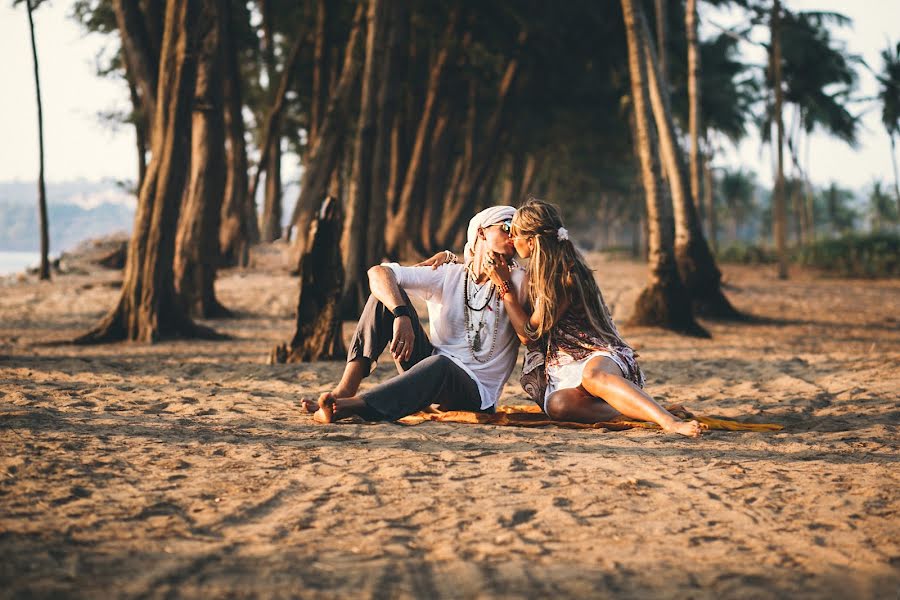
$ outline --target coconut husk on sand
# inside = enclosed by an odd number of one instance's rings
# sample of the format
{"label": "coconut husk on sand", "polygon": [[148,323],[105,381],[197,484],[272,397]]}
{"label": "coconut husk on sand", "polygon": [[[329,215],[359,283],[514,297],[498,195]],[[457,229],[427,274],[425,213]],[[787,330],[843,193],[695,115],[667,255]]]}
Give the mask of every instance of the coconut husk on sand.
{"label": "coconut husk on sand", "polygon": [[[251,269],[221,272],[216,294],[239,318],[205,323],[235,338],[226,342],[167,342],[154,345],[42,346],[35,342],[75,337],[97,321],[115,302],[120,273],[99,268],[39,282],[33,277],[0,279],[0,597],[194,597],[687,597],[894,598],[900,584],[900,484],[898,423],[900,419],[900,282],[821,279],[800,271],[780,282],[768,268],[724,267],[728,296],[739,309],[764,319],[753,323],[704,322],[713,339],[697,340],[654,329],[623,328],[622,334],[639,350],[651,393],[663,404],[682,404],[695,414],[785,427],[773,432],[708,431],[697,441],[636,427],[625,431],[461,424],[447,422],[316,425],[298,406],[299,399],[330,389],[339,379],[342,363],[266,364],[270,348],[291,338],[298,281],[288,275],[283,245],[258,248]],[[618,322],[623,323],[646,278],[645,266],[595,255],[590,258]],[[504,406],[526,406],[516,370],[501,399]],[[393,375],[389,364],[381,365],[366,386]]]}

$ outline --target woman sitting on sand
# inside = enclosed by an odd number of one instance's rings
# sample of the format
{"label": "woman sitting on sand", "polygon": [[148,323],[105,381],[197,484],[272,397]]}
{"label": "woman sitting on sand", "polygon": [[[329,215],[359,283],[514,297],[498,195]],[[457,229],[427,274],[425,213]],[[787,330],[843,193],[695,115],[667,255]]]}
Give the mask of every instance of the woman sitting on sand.
{"label": "woman sitting on sand", "polygon": [[521,257],[530,259],[527,268],[528,308],[523,307],[515,294],[510,292],[510,273],[505,261],[497,259],[488,267],[489,276],[503,293],[502,298],[509,318],[519,338],[527,347],[522,379],[523,388],[546,413],[555,420],[588,423],[608,421],[620,416],[657,423],[663,430],[693,437],[699,436],[701,427],[697,421],[682,421],[657,404],[643,389],[644,378],[633,351],[620,337],[589,267],[569,239],[556,206],[531,198],[515,212],[510,232],[516,251]]}

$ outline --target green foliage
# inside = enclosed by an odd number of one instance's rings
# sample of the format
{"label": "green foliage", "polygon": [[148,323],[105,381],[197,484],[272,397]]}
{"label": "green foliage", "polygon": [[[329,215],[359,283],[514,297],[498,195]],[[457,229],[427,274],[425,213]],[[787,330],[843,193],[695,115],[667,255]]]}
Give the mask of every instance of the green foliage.
{"label": "green foliage", "polygon": [[[824,12],[797,12],[785,11],[782,23],[782,74],[786,103],[795,105],[800,111],[801,126],[805,132],[810,133],[818,127],[827,133],[855,147],[860,123],[859,116],[851,113],[846,107],[852,102],[858,79],[855,66],[863,63],[859,57],[851,54],[832,38],[828,25],[847,26],[852,22],[839,13]],[[764,140],[770,140],[773,107],[772,98],[762,121],[761,132]],[[771,74],[766,68],[768,86],[772,87]]]}
{"label": "green foliage", "polygon": [[800,264],[819,269],[830,274],[854,277],[900,277],[900,234],[885,232],[876,232],[867,235],[851,234],[835,239],[821,241],[800,251],[797,258]]}
{"label": "green foliage", "polygon": [[882,189],[882,182],[875,180],[869,195],[869,213],[873,230],[880,230],[887,226],[893,225],[898,222],[898,208],[893,197]]}
{"label": "green foliage", "polygon": [[894,47],[888,47],[881,52],[881,57],[883,64],[882,72],[877,76],[880,86],[878,97],[882,105],[882,122],[890,136],[900,133],[900,42]]}
{"label": "green foliage", "polygon": [[741,242],[737,242],[719,249],[716,255],[717,260],[722,263],[729,263],[747,265],[771,264],[776,261],[776,257],[773,251],[760,245],[750,244]]}

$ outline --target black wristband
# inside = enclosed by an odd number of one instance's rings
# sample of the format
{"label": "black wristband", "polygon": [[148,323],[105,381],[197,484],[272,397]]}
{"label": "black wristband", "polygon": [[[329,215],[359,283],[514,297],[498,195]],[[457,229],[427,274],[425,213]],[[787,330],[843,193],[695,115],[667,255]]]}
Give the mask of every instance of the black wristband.
{"label": "black wristband", "polygon": [[406,305],[400,305],[391,311],[394,317],[398,318],[403,316],[410,317],[410,308]]}

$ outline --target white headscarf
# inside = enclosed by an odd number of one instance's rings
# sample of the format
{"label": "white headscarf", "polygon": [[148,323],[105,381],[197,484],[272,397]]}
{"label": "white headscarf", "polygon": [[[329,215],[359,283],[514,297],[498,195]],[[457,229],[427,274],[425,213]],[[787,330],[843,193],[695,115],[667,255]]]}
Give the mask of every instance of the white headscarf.
{"label": "white headscarf", "polygon": [[464,259],[465,263],[469,263],[474,256],[474,250],[479,228],[483,228],[501,223],[512,219],[515,213],[515,207],[500,205],[487,208],[478,213],[470,219],[467,230],[467,240],[464,250]]}

